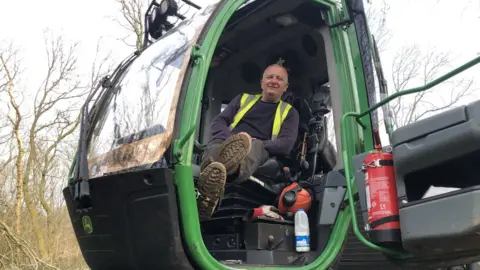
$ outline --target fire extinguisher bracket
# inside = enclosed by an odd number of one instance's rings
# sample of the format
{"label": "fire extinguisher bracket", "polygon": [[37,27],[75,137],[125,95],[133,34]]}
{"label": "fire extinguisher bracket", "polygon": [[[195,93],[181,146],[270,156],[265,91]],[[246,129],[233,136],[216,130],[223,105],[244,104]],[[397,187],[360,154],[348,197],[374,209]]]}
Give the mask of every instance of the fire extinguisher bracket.
{"label": "fire extinguisher bracket", "polygon": [[365,172],[367,168],[376,168],[386,166],[393,166],[393,160],[387,160],[375,159],[377,160],[373,160],[366,164],[363,164],[360,171]]}
{"label": "fire extinguisher bracket", "polygon": [[391,215],[393,216],[389,216],[381,218],[372,222],[368,224],[369,229],[374,229],[379,226],[390,222],[400,221],[399,219],[399,215]]}

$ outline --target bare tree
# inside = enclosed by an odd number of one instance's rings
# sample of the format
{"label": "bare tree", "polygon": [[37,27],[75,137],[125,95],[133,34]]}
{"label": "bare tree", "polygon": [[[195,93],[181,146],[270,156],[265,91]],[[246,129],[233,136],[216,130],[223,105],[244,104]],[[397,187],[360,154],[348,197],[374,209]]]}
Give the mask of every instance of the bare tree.
{"label": "bare tree", "polygon": [[[21,215],[21,208],[24,194],[23,191],[23,164],[24,148],[20,133],[20,130],[23,117],[20,111],[20,106],[15,97],[14,88],[15,82],[20,69],[19,64],[16,60],[16,58],[18,51],[14,50],[11,44],[0,53],[1,70],[3,75],[3,81],[0,85],[0,89],[5,89],[8,96],[9,104],[13,111],[13,113],[7,117],[12,125],[12,132],[17,144],[17,149],[16,166],[17,170],[16,175],[16,189],[15,212],[15,230],[18,234],[20,231]],[[7,163],[13,159],[12,152],[10,154],[6,162]]]}
{"label": "bare tree", "polygon": [[[0,265],[3,265],[2,269],[9,269],[8,266],[12,266],[22,264],[25,266],[30,266],[34,269],[38,269],[40,265],[45,269],[53,269],[58,270],[60,269],[48,263],[40,258],[27,242],[19,236],[13,232],[5,222],[0,221],[0,232],[5,235],[6,240],[9,244],[10,250],[4,254],[0,254]],[[25,258],[19,259],[15,254],[18,249]],[[8,265],[3,261],[6,261],[10,264]],[[23,261],[20,263],[16,260]],[[24,262],[27,261],[28,263]]]}
{"label": "bare tree", "polygon": [[[137,50],[143,48],[143,38],[145,25],[144,24],[144,13],[146,10],[145,6],[149,3],[145,0],[116,0],[120,6],[120,11],[123,17],[124,22],[118,20],[116,21],[130,33],[124,38],[122,40],[126,45],[130,46],[135,46]],[[131,34],[134,34],[135,41],[134,45],[131,44],[126,41]]]}
{"label": "bare tree", "polygon": [[73,131],[78,123],[78,117],[70,117],[75,111],[75,104],[85,93],[85,89],[80,88],[80,82],[75,78],[76,64],[77,60],[74,54],[77,44],[66,47],[62,37],[52,38],[45,37],[47,62],[45,78],[40,87],[36,92],[33,102],[33,114],[30,126],[27,132],[28,136],[27,142],[28,146],[28,152],[25,165],[21,168],[23,171],[23,188],[25,201],[31,220],[41,258],[46,258],[48,254],[48,247],[46,246],[45,239],[40,222],[35,193],[31,188],[32,173],[35,162],[39,155],[38,150],[38,140],[41,134],[47,134],[51,128],[56,127],[60,130],[57,138],[53,140],[52,145]]}
{"label": "bare tree", "polygon": [[[38,260],[51,263],[53,256],[52,251],[61,252],[64,248],[57,248],[60,238],[55,236],[57,230],[60,225],[55,223],[65,211],[63,202],[59,203],[58,196],[61,192],[61,187],[58,183],[63,180],[68,170],[68,164],[63,157],[68,156],[71,162],[72,154],[62,155],[61,153],[72,147],[69,137],[75,135],[80,119],[80,108],[86,95],[111,67],[106,65],[106,58],[99,58],[99,46],[88,78],[82,83],[77,65],[76,49],[77,43],[69,45],[61,36],[57,37],[45,35],[45,52],[46,60],[44,79],[37,90],[30,91],[34,97],[24,104],[21,94],[28,91],[22,90],[19,85],[15,84],[20,64],[14,57],[16,50],[3,51],[0,55],[1,73],[0,89],[3,97],[9,106],[9,124],[4,127],[11,130],[10,137],[5,136],[5,142],[14,140],[15,144],[10,159],[16,159],[16,173],[14,179],[16,179],[15,235],[32,236],[38,253]],[[20,231],[23,208],[24,203],[28,214],[29,223],[23,225],[24,231]],[[8,224],[4,223],[4,231],[8,231]],[[7,239],[17,239],[8,233]],[[68,225],[68,219],[62,218],[63,223]]]}
{"label": "bare tree", "polygon": [[[465,78],[457,79],[453,78],[438,86],[449,90],[448,95],[443,95],[443,91],[434,89],[418,93],[408,96],[404,96],[392,101],[390,106],[392,115],[393,126],[395,129],[417,121],[427,116],[437,113],[454,106],[473,93],[474,89],[472,86],[474,82],[473,78]],[[392,65],[392,75],[393,87],[395,92],[426,84],[437,78],[447,72],[446,67],[448,67],[451,61],[447,53],[431,51],[424,54],[417,46],[408,46],[399,51],[395,56]]]}
{"label": "bare tree", "polygon": [[[389,104],[390,110],[390,115],[394,129],[412,123],[421,119],[449,108],[453,107],[473,92],[474,78],[468,78],[456,77],[445,82],[431,90],[401,97],[393,101]],[[452,58],[449,53],[434,50],[422,51],[418,45],[414,44],[409,44],[396,52],[392,62],[390,90],[389,94],[410,88],[426,84],[449,71]],[[387,25],[389,8],[387,2],[384,0],[382,4],[368,7],[368,16],[371,32],[375,38],[381,54],[389,51],[387,47],[390,41],[391,35]],[[444,87],[448,89],[448,95],[443,91],[438,89],[437,87]]]}
{"label": "bare tree", "polygon": [[[4,47],[0,47],[0,95],[7,97],[11,86],[15,82],[13,82],[18,73],[18,67],[12,59],[15,54],[14,52],[12,56],[12,46],[13,45],[9,44]],[[14,160],[14,156],[10,148],[12,139],[12,135],[10,127],[9,117],[8,112],[0,111],[0,173],[4,172],[7,168],[10,163]],[[0,107],[7,107],[9,101],[0,99]],[[14,79],[12,81],[8,78]],[[13,72],[10,70],[13,69]]]}
{"label": "bare tree", "polygon": [[381,5],[377,6],[369,5],[366,10],[366,15],[369,25],[371,33],[374,34],[377,43],[378,49],[381,52],[385,50],[392,36],[391,30],[387,27],[387,18],[390,8],[386,0],[383,0]]}

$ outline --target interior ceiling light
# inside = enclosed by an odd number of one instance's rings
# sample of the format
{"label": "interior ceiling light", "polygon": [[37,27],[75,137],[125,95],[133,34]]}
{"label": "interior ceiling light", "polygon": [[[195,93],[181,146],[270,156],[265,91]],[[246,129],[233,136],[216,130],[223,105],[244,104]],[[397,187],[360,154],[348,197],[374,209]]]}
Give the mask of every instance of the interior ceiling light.
{"label": "interior ceiling light", "polygon": [[275,21],[279,24],[283,25],[284,26],[289,26],[297,23],[298,21],[298,19],[292,15],[290,14],[287,14],[276,17]]}

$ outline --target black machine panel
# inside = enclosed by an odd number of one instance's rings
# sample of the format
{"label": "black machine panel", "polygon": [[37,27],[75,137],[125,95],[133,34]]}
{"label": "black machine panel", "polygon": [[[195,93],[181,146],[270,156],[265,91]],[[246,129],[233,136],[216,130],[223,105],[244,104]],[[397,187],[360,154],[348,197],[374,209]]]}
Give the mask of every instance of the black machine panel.
{"label": "black machine panel", "polygon": [[[75,233],[85,260],[92,270],[175,269],[193,269],[185,255],[182,246],[176,200],[176,194],[173,184],[173,173],[168,169],[157,169],[148,171],[127,173],[102,177],[90,180],[92,208],[81,211],[75,211],[69,188],[64,188],[64,194]],[[90,225],[91,230],[84,230],[85,224]]]}
{"label": "black machine panel", "polygon": [[[480,100],[467,105],[455,108],[398,129],[393,135],[394,151],[394,160],[400,211],[400,217],[403,245],[410,252],[422,257],[440,258],[444,260],[457,260],[459,264],[480,261],[480,235],[476,232],[480,231],[480,213],[476,210],[480,200],[480,172],[477,164],[480,157]],[[460,190],[448,193],[435,195],[425,198],[425,194],[430,186],[456,188]]]}

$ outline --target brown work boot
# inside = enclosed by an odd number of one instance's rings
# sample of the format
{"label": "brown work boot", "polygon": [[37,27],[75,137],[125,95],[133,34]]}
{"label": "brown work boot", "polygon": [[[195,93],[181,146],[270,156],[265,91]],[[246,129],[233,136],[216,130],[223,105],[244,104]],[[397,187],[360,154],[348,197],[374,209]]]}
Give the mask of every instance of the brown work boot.
{"label": "brown work boot", "polygon": [[240,164],[248,154],[250,152],[252,145],[252,138],[246,133],[239,133],[229,137],[222,143],[221,148],[219,152],[217,161],[221,163],[225,166],[227,174],[235,173],[238,169]]}
{"label": "brown work boot", "polygon": [[212,162],[201,171],[200,177],[197,184],[198,196],[197,204],[199,215],[201,221],[208,219],[212,216],[220,198],[223,197],[224,188],[226,181],[226,171],[225,167],[222,163],[216,162]]}

